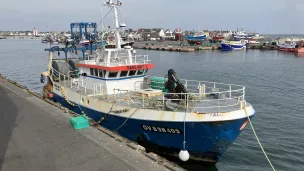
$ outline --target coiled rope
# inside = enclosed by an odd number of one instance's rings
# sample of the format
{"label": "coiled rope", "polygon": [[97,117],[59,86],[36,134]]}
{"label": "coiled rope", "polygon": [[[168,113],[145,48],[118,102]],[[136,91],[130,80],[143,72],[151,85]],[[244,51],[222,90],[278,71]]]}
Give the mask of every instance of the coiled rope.
{"label": "coiled rope", "polygon": [[243,101],[243,108],[245,112],[245,114],[246,114],[251,127],[257,141],[261,149],[270,165],[273,170],[274,171],[275,171],[275,169],[267,155],[262,145],[259,140],[259,139],[255,131],[250,118],[247,112],[245,106],[246,108],[246,101]]}

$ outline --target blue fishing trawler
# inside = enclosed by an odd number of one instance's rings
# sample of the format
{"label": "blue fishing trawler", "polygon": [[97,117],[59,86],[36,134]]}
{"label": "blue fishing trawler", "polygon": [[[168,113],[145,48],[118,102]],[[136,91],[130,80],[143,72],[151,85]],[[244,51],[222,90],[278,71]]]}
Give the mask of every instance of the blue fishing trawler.
{"label": "blue fishing trawler", "polygon": [[221,43],[221,50],[224,51],[239,50],[246,50],[247,48],[247,43],[243,41],[225,41]]}
{"label": "blue fishing trawler", "polygon": [[192,36],[189,35],[185,36],[185,39],[188,41],[193,42],[204,41],[206,38],[206,34],[196,34]]}
{"label": "blue fishing trawler", "polygon": [[[214,163],[218,162],[227,150],[240,134],[247,124],[249,119],[254,116],[255,110],[245,99],[245,87],[240,85],[228,84],[204,81],[180,79],[173,69],[168,68],[168,72],[159,77],[147,75],[154,66],[147,55],[137,55],[135,50],[129,46],[121,47],[120,28],[117,9],[123,4],[119,1],[109,0],[102,4],[113,12],[114,19],[115,47],[111,48],[92,46],[96,49],[58,48],[45,49],[49,52],[49,68],[41,75],[48,78],[47,84],[44,88],[44,93],[48,97],[69,109],[92,119],[102,126],[117,133],[130,140],[135,141],[144,146],[147,150],[179,157],[182,161],[193,160]],[[59,50],[73,53],[73,58],[61,58],[56,55]],[[83,53],[75,54],[80,49]]]}

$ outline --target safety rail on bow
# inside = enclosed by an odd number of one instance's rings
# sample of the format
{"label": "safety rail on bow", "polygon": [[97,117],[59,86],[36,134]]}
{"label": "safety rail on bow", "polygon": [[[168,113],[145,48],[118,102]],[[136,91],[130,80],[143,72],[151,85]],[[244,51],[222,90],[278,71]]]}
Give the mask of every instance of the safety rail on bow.
{"label": "safety rail on bow", "polygon": [[[165,108],[166,104],[166,101],[170,100],[172,102],[179,104],[178,107],[183,108],[187,108],[187,110],[203,109],[212,108],[231,107],[241,105],[240,101],[245,100],[245,86],[230,84],[219,83],[213,82],[203,81],[189,80],[185,80],[181,79],[181,81],[187,89],[187,93],[167,93],[165,87],[166,83],[166,79],[162,78],[165,81],[160,81],[150,80],[150,82],[140,81],[134,84],[134,91],[138,91],[142,88],[144,84],[148,84],[152,89],[156,89],[164,91],[161,93],[162,98],[162,104]],[[145,100],[143,96],[142,101],[143,105]]]}
{"label": "safety rail on bow", "polygon": [[104,86],[100,83],[85,82],[83,79],[79,79],[79,72],[76,70],[67,72],[67,75],[64,74],[59,72],[53,68],[51,69],[53,79],[55,82],[59,82],[66,86],[67,86],[72,89],[76,90],[81,93],[85,95],[92,96],[104,95]]}

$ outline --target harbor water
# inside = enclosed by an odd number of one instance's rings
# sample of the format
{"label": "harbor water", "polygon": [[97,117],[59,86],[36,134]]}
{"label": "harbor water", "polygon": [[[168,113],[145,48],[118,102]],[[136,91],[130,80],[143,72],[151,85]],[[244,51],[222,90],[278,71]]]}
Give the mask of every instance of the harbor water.
{"label": "harbor water", "polygon": [[[225,52],[218,51],[182,52],[176,52],[137,50],[137,54],[148,54],[150,59],[155,64],[155,68],[149,71],[150,75],[165,76],[168,70],[172,68],[183,78],[237,84],[246,86],[246,100],[252,104],[257,113],[253,121],[254,126],[257,134],[276,170],[287,171],[304,171],[304,107],[304,57],[298,56],[290,53],[275,51],[264,51],[256,50]],[[42,44],[40,40],[27,40],[5,39],[0,41],[0,73],[17,82],[37,92],[41,92],[43,85],[40,81],[40,74],[47,69],[48,59],[48,53],[43,50],[49,46],[49,44]],[[199,164],[193,164],[183,163],[175,161],[180,165],[188,170],[213,171],[213,170],[226,171],[238,170],[245,171],[265,171],[271,169],[255,138],[249,125],[249,123],[242,133],[238,138],[230,147],[221,160],[214,166],[207,166]]]}

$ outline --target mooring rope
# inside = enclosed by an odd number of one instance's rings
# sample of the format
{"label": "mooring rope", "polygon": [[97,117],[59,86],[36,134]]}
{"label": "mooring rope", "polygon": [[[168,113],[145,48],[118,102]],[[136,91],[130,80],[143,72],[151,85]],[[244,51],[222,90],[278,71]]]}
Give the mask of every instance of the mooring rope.
{"label": "mooring rope", "polygon": [[274,171],[275,171],[275,169],[267,155],[261,143],[260,142],[258,137],[255,131],[250,118],[247,112],[245,106],[246,108],[246,101],[243,101],[243,108],[246,114],[251,127],[257,141],[261,149],[270,165],[273,170]]}
{"label": "mooring rope", "polygon": [[184,133],[184,137],[182,138],[184,138],[183,145],[183,150],[186,150],[186,128],[185,123],[187,111],[187,109],[185,110],[184,119],[184,131],[183,129]]}
{"label": "mooring rope", "polygon": [[130,114],[129,116],[124,122],[124,123],[117,128],[112,131],[116,131],[123,127],[127,122],[135,113],[139,108],[137,108],[132,112],[131,116]]}

